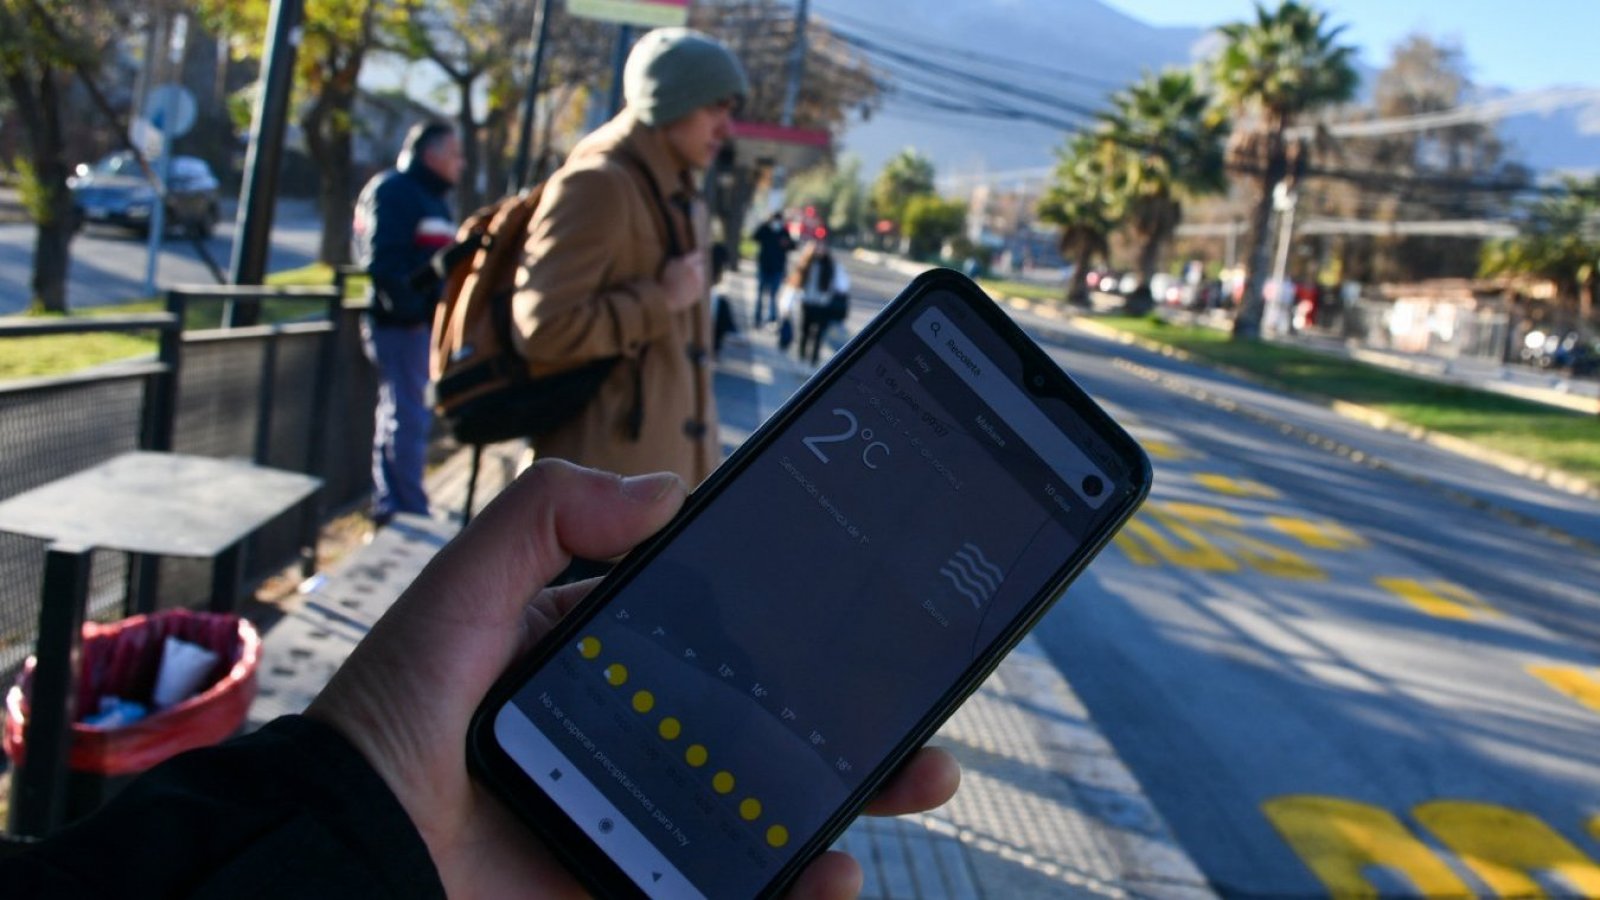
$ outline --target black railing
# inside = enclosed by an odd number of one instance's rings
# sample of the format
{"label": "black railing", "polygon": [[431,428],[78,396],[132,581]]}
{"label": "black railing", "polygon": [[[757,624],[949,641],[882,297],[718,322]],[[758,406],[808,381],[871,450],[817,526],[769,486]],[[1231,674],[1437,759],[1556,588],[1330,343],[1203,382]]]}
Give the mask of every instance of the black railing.
{"label": "black railing", "polygon": [[[376,383],[360,347],[357,309],[344,307],[340,293],[329,287],[284,289],[204,286],[169,290],[166,314],[7,321],[0,324],[0,352],[20,346],[14,339],[64,334],[116,333],[152,335],[154,353],[72,375],[0,382],[0,499],[37,487],[134,449],[169,450],[207,456],[248,458],[263,465],[311,474],[324,480],[320,493],[260,532],[247,555],[246,584],[254,584],[297,559],[306,573],[312,572],[317,531],[328,519],[359,504],[369,493],[371,419]],[[104,619],[135,608],[193,606],[209,595],[212,577],[205,563],[188,560],[146,560],[97,551],[89,604],[89,616]],[[6,684],[32,647],[37,620],[44,550],[38,541],[0,533],[0,679]],[[239,304],[257,304],[269,326],[216,329]],[[159,604],[147,602],[160,588]]]}

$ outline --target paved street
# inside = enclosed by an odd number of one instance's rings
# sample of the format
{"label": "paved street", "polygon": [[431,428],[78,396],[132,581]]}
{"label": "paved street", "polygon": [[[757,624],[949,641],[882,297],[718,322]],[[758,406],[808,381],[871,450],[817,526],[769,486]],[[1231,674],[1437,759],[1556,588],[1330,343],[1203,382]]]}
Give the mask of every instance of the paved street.
{"label": "paved street", "polygon": [[[868,897],[1201,897],[1430,896],[1600,896],[1600,515],[1600,503],[1336,415],[1331,410],[1192,364],[1110,339],[1082,322],[1018,307],[1014,314],[1080,382],[1139,437],[1155,461],[1157,480],[1150,502],[1001,671],[939,736],[964,759],[967,789],[946,809],[896,822],[862,821],[842,841],[868,865]],[[810,370],[772,352],[770,332],[738,337],[726,350],[716,380],[730,450],[791,394]],[[92,234],[76,243],[80,284],[143,280],[142,243]],[[853,330],[906,283],[906,275],[852,261]],[[315,228],[293,225],[280,229],[274,265],[314,249]],[[747,323],[748,272],[727,285]],[[162,280],[190,280],[175,248]],[[132,253],[126,271],[99,258],[114,251]],[[15,246],[0,227],[0,261]]]}
{"label": "paved street", "polygon": [[[70,308],[79,309],[125,301],[142,296],[148,257],[148,240],[129,231],[102,226],[87,226],[73,241],[68,293]],[[288,199],[280,203],[276,214],[267,270],[274,271],[305,266],[315,260],[321,224],[309,202]],[[30,224],[0,223],[0,316],[26,311],[29,304],[35,229]],[[217,282],[191,241],[172,235],[163,242],[156,279],[157,288],[179,284],[213,284]],[[226,203],[215,236],[203,243],[207,252],[225,273],[229,267],[235,225],[233,204]]]}
{"label": "paved street", "polygon": [[[1600,894],[1600,683],[1595,666],[1600,657],[1600,505],[1395,436],[1379,434],[1314,406],[1078,330],[1064,321],[1019,314],[1045,341],[1059,361],[1143,440],[1156,463],[1157,486],[1145,510],[1035,632],[1040,642],[1214,887],[1225,895],[1288,897],[1378,890],[1387,895]],[[857,291],[891,292],[905,277],[861,273]]]}

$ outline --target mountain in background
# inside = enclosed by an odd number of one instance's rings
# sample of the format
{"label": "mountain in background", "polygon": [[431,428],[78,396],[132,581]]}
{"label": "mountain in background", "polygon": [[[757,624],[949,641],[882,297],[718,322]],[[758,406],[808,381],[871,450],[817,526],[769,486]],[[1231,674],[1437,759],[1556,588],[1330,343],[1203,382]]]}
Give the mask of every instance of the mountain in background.
{"label": "mountain in background", "polygon": [[[868,120],[854,122],[843,135],[842,150],[861,158],[864,170],[872,178],[886,160],[909,145],[933,160],[941,179],[1051,167],[1069,125],[1086,121],[1085,117],[1062,111],[1059,124],[1047,125],[962,115],[947,108],[970,104],[974,99],[939,88],[930,69],[942,66],[1015,87],[1013,94],[1035,90],[1062,97],[1087,111],[1104,107],[1106,94],[1136,80],[1144,72],[1189,65],[1210,55],[1219,38],[1208,29],[1152,26],[1094,0],[952,0],[914,5],[914,18],[902,0],[830,0],[816,14],[849,38],[871,41],[924,60],[922,67],[908,61],[883,65],[897,86]],[[1600,104],[1510,117],[1500,129],[1514,158],[1538,172],[1600,169]],[[1004,91],[976,86],[958,89],[992,102],[1008,102]]]}

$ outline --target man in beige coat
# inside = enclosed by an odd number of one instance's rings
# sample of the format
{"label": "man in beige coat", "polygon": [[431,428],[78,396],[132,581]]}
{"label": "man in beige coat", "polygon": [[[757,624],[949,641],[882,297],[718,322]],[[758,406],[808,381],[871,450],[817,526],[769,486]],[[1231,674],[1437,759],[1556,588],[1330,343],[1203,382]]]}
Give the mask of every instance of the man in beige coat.
{"label": "man in beige coat", "polygon": [[703,480],[721,459],[710,365],[711,324],[707,281],[707,214],[697,190],[698,172],[709,166],[730,136],[732,110],[750,89],[743,68],[728,50],[708,36],[685,28],[650,31],[635,45],[624,68],[624,110],[580,143],[547,186],[533,219],[513,306],[519,348],[537,376],[609,357],[621,357],[587,409],[573,421],[534,441],[535,454],[629,475],[667,470],[677,473],[691,488]]}

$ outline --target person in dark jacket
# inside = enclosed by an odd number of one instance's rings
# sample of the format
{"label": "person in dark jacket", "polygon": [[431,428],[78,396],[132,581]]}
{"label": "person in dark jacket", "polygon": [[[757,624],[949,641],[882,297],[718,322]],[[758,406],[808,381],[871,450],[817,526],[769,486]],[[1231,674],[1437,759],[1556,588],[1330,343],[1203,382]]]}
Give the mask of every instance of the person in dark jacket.
{"label": "person in dark jacket", "polygon": [[777,297],[787,269],[788,254],[797,247],[785,224],[782,213],[776,212],[755,231],[750,238],[758,244],[757,263],[757,291],[753,324],[757,329],[765,321],[778,322]]}
{"label": "person in dark jacket", "polygon": [[406,138],[395,168],[376,175],[364,188],[358,202],[355,227],[360,263],[370,275],[369,312],[362,322],[363,346],[379,375],[379,395],[374,424],[371,515],[381,527],[397,512],[428,514],[428,502],[423,483],[426,450],[433,419],[425,398],[428,380],[431,325],[441,285],[429,272],[433,254],[453,241],[454,227],[446,196],[460,176],[464,161],[459,137],[448,123],[426,122],[413,127]]}
{"label": "person in dark jacket", "polygon": [[[363,640],[303,716],[284,716],[249,736],[175,757],[138,778],[102,809],[22,852],[0,857],[0,895],[18,898],[316,898],[569,897],[583,893],[574,876],[467,771],[466,736],[470,717],[497,677],[551,628],[591,585],[539,590],[576,555],[599,559],[618,555],[660,529],[679,510],[687,492],[682,480],[666,472],[627,478],[544,459],[513,483],[434,559]],[[953,756],[926,748],[908,760],[868,809],[876,815],[895,815],[930,809],[952,797],[961,773]],[[850,897],[860,888],[861,873],[852,859],[833,851],[812,862],[793,887],[797,896]]]}

